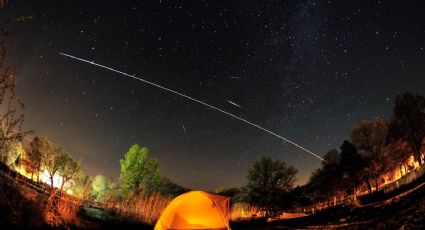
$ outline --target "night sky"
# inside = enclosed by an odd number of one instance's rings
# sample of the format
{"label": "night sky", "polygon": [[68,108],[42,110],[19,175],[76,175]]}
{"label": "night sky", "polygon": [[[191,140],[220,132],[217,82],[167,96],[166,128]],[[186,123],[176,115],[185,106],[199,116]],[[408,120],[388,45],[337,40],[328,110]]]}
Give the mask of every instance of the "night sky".
{"label": "night sky", "polygon": [[329,149],[336,148],[347,138],[354,123],[380,115],[390,118],[393,97],[400,92],[410,91],[425,94],[425,2],[421,1],[215,1],[84,1],[44,0],[31,1],[9,0],[0,12],[0,20],[30,15],[32,19],[16,21],[6,27],[18,33],[7,39],[11,54],[18,64],[18,95],[25,104],[25,129],[34,130],[35,135],[46,136],[78,159],[82,159],[84,168],[90,175],[105,174],[117,181],[119,174],[119,161],[134,142],[150,148],[152,156],[158,159],[164,175],[181,185],[196,189],[211,189],[240,186],[246,183],[247,170],[257,158],[266,156],[292,164],[299,169],[297,184],[306,183],[312,170],[320,166],[320,160],[297,148],[273,136],[219,112],[165,91],[98,67],[61,56],[61,52],[90,60],[137,76],[191,96],[258,124],[322,155]]}

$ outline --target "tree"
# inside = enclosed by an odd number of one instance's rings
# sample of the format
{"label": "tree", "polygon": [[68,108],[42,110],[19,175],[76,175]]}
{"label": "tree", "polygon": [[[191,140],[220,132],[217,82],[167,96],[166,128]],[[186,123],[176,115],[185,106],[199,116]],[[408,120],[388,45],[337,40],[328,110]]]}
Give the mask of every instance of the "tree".
{"label": "tree", "polygon": [[[15,93],[16,81],[16,66],[14,62],[8,62],[7,53],[8,50],[6,44],[2,41],[0,41],[0,104],[2,113],[0,115],[0,149],[4,148],[7,141],[22,141],[23,137],[31,132],[22,131],[22,128],[24,120],[24,116],[23,112],[24,106],[22,102],[18,99]],[[6,36],[12,34],[3,29],[0,29],[0,37]]]}
{"label": "tree", "polygon": [[33,179],[33,175],[36,174],[37,178],[37,182],[39,182],[39,176],[41,169],[43,157],[43,155],[41,151],[42,142],[39,137],[35,137],[29,144],[29,145],[26,149],[23,163],[26,171],[31,174],[31,179]]}
{"label": "tree", "polygon": [[113,183],[110,179],[103,175],[96,175],[93,180],[90,187],[90,193],[93,198],[97,201],[99,202],[103,202],[110,198],[111,196],[111,191],[113,187]]}
{"label": "tree", "polygon": [[63,190],[64,185],[68,182],[75,177],[80,170],[80,163],[78,162],[69,155],[70,154],[64,153],[64,161],[62,166],[60,169],[60,174],[62,177],[61,191],[62,190]]}
{"label": "tree", "polygon": [[395,97],[394,103],[393,114],[392,114],[390,130],[392,138],[407,141],[413,153],[415,160],[419,162],[420,166],[424,164],[421,158],[422,142],[425,136],[425,98],[417,94],[405,93]]}
{"label": "tree", "polygon": [[24,150],[21,142],[16,140],[10,140],[5,142],[4,148],[0,148],[0,153],[1,161],[5,163],[10,168],[15,169],[20,166],[19,165],[23,157],[25,152]]}
{"label": "tree", "polygon": [[360,184],[362,173],[363,166],[363,162],[362,158],[360,154],[358,154],[357,150],[353,144],[348,141],[344,141],[341,147],[340,146],[341,152],[341,158],[339,166],[339,170],[342,174],[342,179],[341,183],[343,184],[347,191],[353,191],[353,195],[356,196],[356,187]]}
{"label": "tree", "polygon": [[385,172],[391,172],[397,168],[399,169],[400,173],[401,176],[406,173],[408,169],[407,168],[406,162],[410,155],[406,153],[411,152],[411,145],[406,141],[399,139],[397,140],[393,140],[389,145],[387,153],[387,161],[384,161],[387,165]]}
{"label": "tree", "polygon": [[312,202],[311,198],[308,194],[308,186],[304,185],[305,186],[297,186],[292,190],[290,194],[289,199],[291,202],[291,208],[307,207],[305,206],[310,205],[312,204]]}
{"label": "tree", "polygon": [[386,160],[384,156],[384,151],[388,144],[388,137],[389,125],[382,117],[378,117],[372,122],[365,120],[353,126],[351,133],[351,140],[363,158],[364,173],[368,187],[370,192],[372,192],[372,183],[375,182],[375,188],[378,189],[379,187],[379,177],[383,174],[385,170]]}
{"label": "tree", "polygon": [[52,189],[54,186],[54,178],[64,167],[67,161],[67,154],[61,149],[57,147],[51,142],[45,138],[40,139],[40,144],[41,149],[40,150],[42,154],[42,169],[44,169],[47,173],[49,177],[51,184]]}
{"label": "tree", "polygon": [[120,175],[120,183],[123,194],[126,195],[137,193],[143,191],[148,194],[157,191],[161,183],[162,179],[160,172],[159,164],[157,160],[149,156],[149,152],[148,148],[144,147],[134,144],[120,161],[121,168]]}
{"label": "tree", "polygon": [[327,152],[324,156],[324,161],[322,161],[322,167],[314,171],[313,172],[305,188],[309,193],[313,201],[322,201],[334,196],[339,196],[345,193],[344,189],[341,183],[342,177],[341,166],[340,168],[341,155],[337,149],[332,149]]}
{"label": "tree", "polygon": [[73,196],[83,199],[87,198],[87,195],[91,192],[90,189],[91,185],[89,177],[86,175],[82,169],[79,169],[75,176],[71,185],[70,191],[71,191]]}
{"label": "tree", "polygon": [[161,181],[160,185],[157,190],[161,195],[169,197],[175,197],[189,191],[189,189],[183,187],[173,182],[169,179],[165,177],[161,180]]}
{"label": "tree", "polygon": [[282,196],[283,196],[292,189],[295,181],[295,176],[298,170],[292,166],[287,166],[285,162],[281,161],[274,161],[270,158],[264,157],[254,162],[253,167],[249,169],[247,178],[248,182],[244,190],[246,191],[248,200],[249,203],[257,206],[266,211],[267,215],[269,215],[282,209]]}
{"label": "tree", "polygon": [[231,198],[231,203],[234,204],[238,202],[242,202],[243,200],[243,195],[241,189],[237,188],[219,188],[221,189],[217,189],[214,193],[218,195],[226,196]]}

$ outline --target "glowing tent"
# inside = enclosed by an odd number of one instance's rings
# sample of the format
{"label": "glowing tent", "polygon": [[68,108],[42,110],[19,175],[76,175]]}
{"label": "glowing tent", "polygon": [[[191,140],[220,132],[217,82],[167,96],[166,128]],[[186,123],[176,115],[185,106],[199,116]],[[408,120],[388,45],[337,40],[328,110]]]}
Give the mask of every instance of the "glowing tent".
{"label": "glowing tent", "polygon": [[222,196],[215,195],[200,191],[191,191],[174,198],[166,208],[156,223],[155,230],[176,229],[218,229],[229,230],[229,204],[230,198]]}

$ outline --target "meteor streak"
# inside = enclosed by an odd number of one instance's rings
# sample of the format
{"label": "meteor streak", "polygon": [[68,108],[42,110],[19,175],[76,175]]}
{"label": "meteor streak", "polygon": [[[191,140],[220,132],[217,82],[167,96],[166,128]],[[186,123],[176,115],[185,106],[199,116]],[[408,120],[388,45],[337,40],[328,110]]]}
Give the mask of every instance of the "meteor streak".
{"label": "meteor streak", "polygon": [[164,90],[180,96],[190,100],[198,103],[215,110],[227,115],[238,120],[250,125],[263,131],[291,144],[296,147],[304,151],[321,160],[321,161],[325,161],[323,158],[304,147],[294,142],[271,131],[245,119],[233,114],[214,106],[207,103],[173,90],[160,85],[138,77],[126,73],[112,68],[107,66],[102,65],[85,59],[79,58],[68,54],[62,53],[58,53],[61,55],[90,64],[112,71],[120,74],[134,79]]}
{"label": "meteor streak", "polygon": [[243,107],[236,103],[232,101],[228,100],[226,100],[229,104],[233,105],[239,108],[243,108]]}

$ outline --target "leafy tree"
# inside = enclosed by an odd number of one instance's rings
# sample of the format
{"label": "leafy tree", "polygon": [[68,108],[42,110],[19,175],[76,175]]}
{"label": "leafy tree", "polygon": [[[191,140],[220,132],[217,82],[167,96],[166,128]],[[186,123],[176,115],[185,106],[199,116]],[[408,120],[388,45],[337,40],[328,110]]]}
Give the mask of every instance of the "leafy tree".
{"label": "leafy tree", "polygon": [[41,138],[40,141],[40,150],[42,154],[42,169],[46,170],[47,173],[49,177],[51,184],[52,189],[54,185],[54,177],[55,175],[59,175],[59,173],[64,167],[67,161],[67,154],[61,149],[57,147],[51,142],[46,138]]}
{"label": "leafy tree", "polygon": [[311,197],[308,194],[308,186],[296,186],[290,193],[289,199],[288,199],[291,203],[291,208],[304,207],[308,205],[311,205],[312,203]]}
{"label": "leafy tree", "polygon": [[105,176],[101,175],[96,175],[93,180],[90,187],[90,193],[93,198],[97,201],[99,202],[103,202],[110,198],[112,193],[111,192],[113,188],[113,184],[111,180]]}
{"label": "leafy tree", "polygon": [[372,191],[372,185],[373,181],[377,190],[379,186],[379,179],[385,170],[386,163],[387,159],[385,158],[384,151],[388,144],[388,136],[389,126],[382,117],[378,117],[372,122],[365,120],[353,126],[351,133],[351,140],[363,158],[364,173],[368,187],[370,192]]}
{"label": "leafy tree", "polygon": [[410,155],[406,153],[412,152],[411,151],[411,145],[406,141],[400,139],[395,141],[390,142],[387,153],[387,161],[383,162],[386,163],[386,168],[385,172],[391,172],[396,169],[398,168],[400,170],[400,174],[403,175],[403,170],[405,174],[406,173],[408,169],[407,168],[406,162]]}
{"label": "leafy tree", "polygon": [[148,148],[144,147],[134,144],[120,161],[121,168],[120,175],[120,183],[123,194],[126,195],[137,193],[143,191],[149,194],[153,192],[157,191],[161,184],[162,180],[158,161],[150,156]]}
{"label": "leafy tree", "polygon": [[15,169],[19,166],[20,162],[23,157],[25,152],[24,150],[21,142],[16,140],[10,140],[5,142],[4,148],[0,148],[0,160],[10,167],[10,168]]}
{"label": "leafy tree", "polygon": [[23,163],[26,171],[31,174],[31,179],[33,179],[33,175],[36,174],[37,176],[37,182],[39,182],[39,176],[41,169],[42,164],[43,156],[41,149],[42,144],[39,137],[35,137],[29,144],[25,152],[26,152]]}
{"label": "leafy tree", "polygon": [[231,198],[231,203],[233,203],[233,204],[238,202],[242,202],[244,197],[243,198],[242,190],[238,188],[221,188],[217,190],[214,193],[218,195],[226,196]]}
{"label": "leafy tree", "polygon": [[360,154],[358,154],[357,150],[353,144],[352,145],[349,141],[345,141],[340,148],[341,150],[341,158],[339,166],[339,171],[342,172],[342,180],[341,182],[345,187],[347,191],[352,191],[354,196],[356,195],[356,188],[360,185],[362,174],[363,164],[363,160]]}
{"label": "leafy tree", "polygon": [[72,195],[79,198],[83,199],[87,198],[88,193],[90,193],[90,180],[88,176],[86,175],[82,169],[79,169],[74,178],[71,185],[70,191],[72,191]]}
{"label": "leafy tree", "polygon": [[423,161],[421,159],[422,142],[425,136],[425,98],[417,94],[406,93],[396,96],[394,103],[395,103],[391,120],[391,137],[397,140],[400,139],[406,141],[413,152],[414,157],[416,161],[423,165]]}
{"label": "leafy tree", "polygon": [[282,209],[282,198],[286,193],[292,189],[295,181],[295,176],[298,170],[292,166],[287,166],[285,162],[281,161],[274,161],[270,158],[264,157],[254,162],[253,167],[249,169],[247,178],[248,182],[244,190],[247,194],[247,198],[249,203],[257,206],[266,211],[268,216],[269,215]]}
{"label": "leafy tree", "polygon": [[60,174],[62,177],[61,191],[62,190],[63,190],[64,185],[68,182],[75,177],[80,170],[80,163],[71,157],[69,154],[65,153],[64,152],[63,161],[64,161],[62,166],[60,169]]}
{"label": "leafy tree", "polygon": [[314,171],[311,176],[307,184],[305,189],[310,195],[312,200],[316,201],[320,201],[328,199],[333,196],[337,196],[341,195],[345,192],[341,184],[342,174],[340,164],[341,156],[337,149],[333,149],[329,151],[324,155],[325,161],[322,161],[322,167]]}
{"label": "leafy tree", "polygon": [[189,189],[183,187],[173,182],[167,178],[164,177],[161,182],[160,185],[157,190],[161,195],[169,197],[175,197],[189,191]]}

